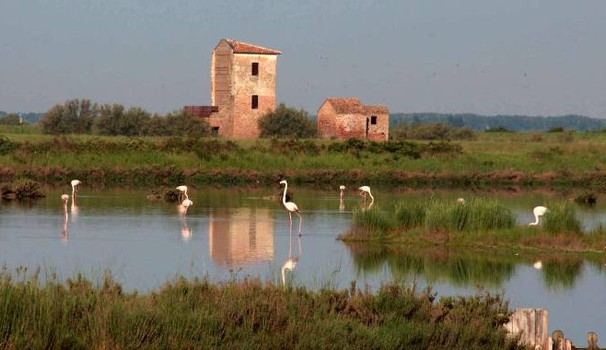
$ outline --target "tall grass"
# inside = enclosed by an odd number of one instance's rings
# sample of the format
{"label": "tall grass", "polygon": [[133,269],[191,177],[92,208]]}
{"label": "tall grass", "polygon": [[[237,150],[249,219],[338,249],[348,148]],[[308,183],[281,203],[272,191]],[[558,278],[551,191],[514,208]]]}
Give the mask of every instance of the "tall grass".
{"label": "tall grass", "polygon": [[574,203],[567,201],[549,203],[549,212],[542,217],[540,226],[529,227],[525,225],[516,226],[514,215],[510,210],[493,199],[487,198],[473,198],[462,205],[452,200],[431,198],[420,202],[400,202],[385,210],[378,206],[371,210],[355,212],[352,229],[339,237],[347,241],[378,241],[435,242],[443,243],[447,242],[476,245],[505,245],[523,247],[546,247],[580,251],[602,251],[606,243],[606,229],[598,228],[588,233],[583,233],[581,224],[576,215]]}
{"label": "tall grass", "polygon": [[[137,184],[139,177],[148,178],[150,166],[173,167],[178,171],[216,172],[229,173],[239,169],[238,182],[256,183],[257,179],[249,176],[244,172],[253,171],[268,176],[273,173],[290,172],[314,183],[327,183],[336,177],[343,179],[358,179],[372,183],[394,183],[418,186],[486,186],[519,184],[530,185],[552,184],[606,187],[601,169],[606,169],[606,143],[602,134],[588,133],[572,140],[563,148],[557,137],[547,133],[538,138],[524,133],[501,134],[479,133],[476,140],[449,142],[391,142],[381,143],[356,140],[248,140],[200,139],[169,137],[104,137],[88,135],[51,136],[32,133],[24,135],[0,128],[7,133],[0,136],[0,160],[4,169],[0,169],[3,176],[28,176],[37,180],[54,181],[53,173],[89,173],[98,169],[106,175],[105,182],[110,185],[116,173],[125,170],[132,171],[133,183]],[[206,176],[203,181],[224,181],[217,176]],[[317,172],[333,175],[327,179],[320,176],[314,177]],[[46,178],[39,177],[38,173],[51,173]],[[514,142],[518,147],[509,147]],[[576,156],[582,152],[584,157]]]}
{"label": "tall grass", "polygon": [[556,203],[550,203],[548,206],[548,212],[544,215],[543,222],[543,228],[548,232],[554,234],[563,233],[582,234],[582,227],[580,222],[575,213],[574,204],[569,202],[560,202]]}
{"label": "tall grass", "polygon": [[373,230],[380,239],[392,230],[408,230],[414,228],[423,228],[428,231],[463,232],[472,232],[512,228],[515,223],[515,218],[509,209],[491,199],[476,198],[463,204],[448,200],[431,198],[424,202],[417,203],[401,202],[396,204],[393,209],[383,211],[377,206],[371,210],[357,212],[354,215],[353,225],[356,229]]}
{"label": "tall grass", "polygon": [[179,278],[148,294],[125,293],[108,273],[98,286],[80,275],[62,284],[52,280],[42,283],[35,277],[17,280],[5,272],[0,282],[0,347],[7,349],[42,348],[95,349],[120,348],[189,348],[204,349],[263,348],[276,349],[307,348],[444,349],[448,348],[521,349],[513,339],[508,338],[502,325],[509,320],[508,306],[499,295],[479,294],[472,297],[451,297],[438,301],[430,290],[418,292],[414,288],[393,284],[383,286],[375,293],[359,290],[353,284],[349,290],[328,289],[312,292],[302,288],[292,289],[247,279],[214,284],[205,279],[188,280]]}

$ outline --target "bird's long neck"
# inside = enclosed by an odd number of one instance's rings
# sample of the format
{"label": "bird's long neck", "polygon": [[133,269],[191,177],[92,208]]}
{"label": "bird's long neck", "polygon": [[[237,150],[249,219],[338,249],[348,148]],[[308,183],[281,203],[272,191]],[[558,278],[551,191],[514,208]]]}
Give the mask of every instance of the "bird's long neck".
{"label": "bird's long neck", "polygon": [[529,227],[530,226],[538,225],[539,221],[539,216],[537,215],[535,215],[535,221],[531,223],[529,223]]}
{"label": "bird's long neck", "polygon": [[286,203],[286,199],[287,187],[287,183],[284,184],[283,200],[283,204],[285,205]]}

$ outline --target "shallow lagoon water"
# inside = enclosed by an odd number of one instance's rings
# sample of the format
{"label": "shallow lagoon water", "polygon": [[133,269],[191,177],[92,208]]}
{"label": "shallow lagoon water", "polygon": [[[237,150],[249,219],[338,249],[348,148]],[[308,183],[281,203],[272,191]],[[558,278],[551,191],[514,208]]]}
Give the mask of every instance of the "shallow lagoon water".
{"label": "shallow lagoon water", "polygon": [[[401,246],[396,254],[386,249],[350,246],[336,240],[337,236],[350,228],[353,212],[365,205],[353,189],[348,189],[341,206],[338,192],[306,189],[293,186],[292,190],[303,215],[303,236],[298,238],[298,219],[295,214],[291,235],[287,213],[278,201],[280,187],[249,189],[190,189],[190,198],[195,202],[184,217],[175,204],[148,200],[146,191],[117,189],[95,190],[83,187],[75,203],[71,202],[64,206],[57,190],[47,190],[47,197],[31,203],[6,202],[0,205],[0,261],[9,271],[25,266],[30,272],[40,268],[42,275],[54,273],[62,280],[80,273],[98,282],[108,269],[125,290],[147,291],[156,288],[180,275],[187,277],[207,277],[216,282],[252,276],[282,284],[282,266],[290,258],[297,262],[293,269],[284,269],[284,280],[313,289],[325,287],[348,288],[353,280],[360,287],[378,288],[382,283],[395,280],[405,283],[416,283],[419,289],[429,286],[440,296],[471,295],[480,289],[503,293],[512,307],[545,308],[549,310],[550,331],[560,328],[577,344],[583,344],[586,332],[592,330],[601,335],[606,334],[606,275],[605,260],[591,262],[569,255],[561,259],[542,259],[540,270],[532,266],[541,256],[518,256],[514,253],[456,252],[440,249],[416,251]],[[431,195],[449,198],[483,196],[496,198],[515,213],[520,226],[532,221],[532,206],[573,196],[554,192],[499,191],[475,193],[379,188],[372,191],[378,205],[394,200],[421,200]],[[600,198],[596,208],[578,207],[577,212],[587,230],[606,222],[606,210]]]}

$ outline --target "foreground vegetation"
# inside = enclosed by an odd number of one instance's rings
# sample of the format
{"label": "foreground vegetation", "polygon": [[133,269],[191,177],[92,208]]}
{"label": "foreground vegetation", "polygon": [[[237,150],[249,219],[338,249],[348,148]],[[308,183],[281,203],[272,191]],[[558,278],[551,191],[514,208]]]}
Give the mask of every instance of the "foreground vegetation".
{"label": "foreground vegetation", "polygon": [[570,202],[547,203],[549,211],[540,218],[540,224],[535,226],[516,225],[515,217],[511,211],[494,200],[478,198],[462,203],[431,198],[424,202],[403,202],[393,203],[384,209],[376,205],[373,209],[355,212],[352,229],[339,237],[345,241],[371,241],[379,243],[394,242],[468,246],[532,248],[539,248],[600,253],[606,249],[606,230],[602,225],[589,232],[583,232],[581,223],[576,216],[574,204]]}
{"label": "foreground vegetation", "polygon": [[42,135],[31,125],[0,127],[0,181],[5,182],[24,177],[46,183],[65,183],[73,178],[78,178],[89,184],[147,186],[186,182],[193,185],[272,184],[286,176],[292,184],[334,185],[353,183],[410,186],[472,187],[519,186],[573,186],[600,191],[606,189],[606,134],[600,132],[502,133],[477,133],[475,139],[456,141],[393,141],[381,143],[352,140],[347,141],[284,139],[230,140],[211,138],[165,137],[135,137],[76,135],[61,136]]}
{"label": "foreground vegetation", "polygon": [[38,277],[23,277],[23,270],[16,276],[5,271],[0,282],[0,347],[8,349],[37,348],[99,349],[112,348],[257,348],[280,349],[300,348],[445,349],[522,349],[508,338],[503,327],[510,314],[506,303],[500,297],[482,293],[472,297],[442,298],[438,301],[435,294],[430,291],[418,292],[412,287],[387,284],[374,293],[357,289],[353,284],[349,290],[322,290],[317,292],[262,283],[256,280],[231,281],[215,285],[206,280],[187,280],[180,278],[149,294],[125,293],[108,274],[97,287],[81,275],[62,284],[53,279],[40,283]]}

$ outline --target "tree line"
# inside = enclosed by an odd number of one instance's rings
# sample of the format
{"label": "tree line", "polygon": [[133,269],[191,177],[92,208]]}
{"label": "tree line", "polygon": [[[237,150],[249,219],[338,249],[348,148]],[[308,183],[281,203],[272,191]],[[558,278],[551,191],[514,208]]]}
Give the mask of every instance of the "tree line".
{"label": "tree line", "polygon": [[421,124],[445,124],[453,127],[460,128],[466,127],[478,131],[484,131],[493,129],[497,129],[513,131],[546,131],[558,128],[581,131],[601,130],[606,128],[606,119],[592,118],[579,115],[547,116],[501,115],[488,116],[469,113],[453,114],[449,113],[398,113],[390,115],[390,126],[395,126],[399,124],[406,124],[410,125]]}
{"label": "tree line", "polygon": [[[56,135],[67,134],[89,134],[115,136],[171,136],[204,137],[212,135],[207,121],[202,118],[196,118],[184,110],[179,110],[163,115],[152,114],[141,108],[137,107],[126,108],[119,104],[97,104],[88,99],[71,99],[61,104],[57,104],[43,114],[38,123],[43,133]],[[281,103],[275,110],[264,115],[259,119],[260,136],[267,138],[275,137],[288,138],[313,138],[317,136],[316,125],[305,110],[290,108]],[[17,125],[25,122],[18,113],[0,114],[0,125]]]}

